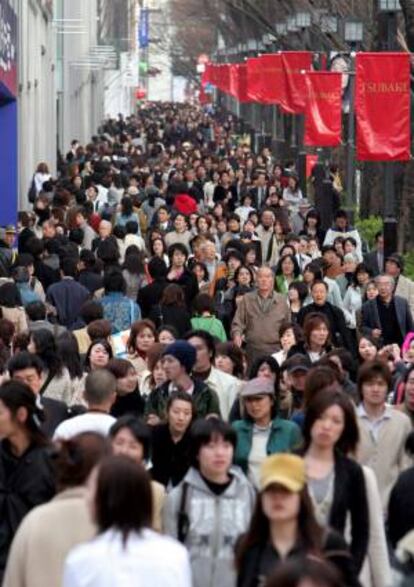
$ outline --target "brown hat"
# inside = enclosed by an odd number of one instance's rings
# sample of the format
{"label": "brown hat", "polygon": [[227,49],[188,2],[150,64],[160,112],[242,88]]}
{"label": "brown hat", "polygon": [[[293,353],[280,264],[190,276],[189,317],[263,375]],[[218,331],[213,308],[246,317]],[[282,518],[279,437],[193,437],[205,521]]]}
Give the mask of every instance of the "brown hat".
{"label": "brown hat", "polygon": [[260,491],[263,491],[273,484],[281,485],[289,491],[294,493],[298,493],[302,490],[306,483],[305,461],[300,457],[295,455],[282,453],[283,454],[275,454],[268,457],[263,460],[260,470]]}
{"label": "brown hat", "polygon": [[242,398],[257,396],[262,395],[274,395],[274,385],[270,379],[263,377],[257,377],[247,382],[243,387],[240,394]]}

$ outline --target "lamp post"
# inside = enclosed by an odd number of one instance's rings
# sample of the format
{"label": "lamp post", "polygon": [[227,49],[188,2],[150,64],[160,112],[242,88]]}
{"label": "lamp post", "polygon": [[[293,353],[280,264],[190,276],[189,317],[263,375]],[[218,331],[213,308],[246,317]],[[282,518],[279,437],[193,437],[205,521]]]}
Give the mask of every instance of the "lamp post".
{"label": "lamp post", "polygon": [[[306,152],[304,144],[305,126],[305,115],[300,113],[297,117],[298,131],[298,150],[297,167],[299,176],[300,186],[302,193],[305,198],[307,197],[306,157]],[[296,25],[304,39],[303,43],[305,47],[309,46],[308,30],[312,24],[311,14],[309,12],[301,11],[296,13]]]}
{"label": "lamp post", "polygon": [[[354,186],[355,172],[355,106],[354,102],[355,98],[355,75],[351,72],[349,82],[349,102],[348,125],[347,163],[346,179],[347,191],[347,203],[348,207],[352,207],[355,202]],[[363,40],[363,22],[355,19],[351,19],[344,22],[344,39],[353,50],[357,49]],[[353,65],[355,53],[351,53],[351,62]]]}
{"label": "lamp post", "polygon": [[[384,210],[385,214],[384,223],[384,260],[397,250],[397,223],[395,205],[395,187],[394,166],[394,162],[384,162],[384,175],[385,203]],[[399,0],[379,0],[378,5],[378,13],[383,16],[386,24],[386,35],[382,44],[382,51],[392,51],[396,50],[397,23],[397,13],[401,8]]]}

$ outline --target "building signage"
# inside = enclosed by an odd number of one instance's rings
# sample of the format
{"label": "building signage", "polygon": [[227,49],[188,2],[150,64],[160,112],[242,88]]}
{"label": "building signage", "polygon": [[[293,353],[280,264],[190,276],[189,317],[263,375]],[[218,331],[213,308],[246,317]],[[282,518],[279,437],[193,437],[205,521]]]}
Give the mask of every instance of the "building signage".
{"label": "building signage", "polygon": [[0,0],[0,94],[9,94],[14,97],[17,92],[17,16],[7,0]]}

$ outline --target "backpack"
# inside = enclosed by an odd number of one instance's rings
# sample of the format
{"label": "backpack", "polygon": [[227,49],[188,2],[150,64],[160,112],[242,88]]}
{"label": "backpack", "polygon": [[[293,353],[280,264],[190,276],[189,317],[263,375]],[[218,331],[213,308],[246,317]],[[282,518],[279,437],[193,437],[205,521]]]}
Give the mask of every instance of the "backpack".
{"label": "backpack", "polygon": [[36,199],[37,195],[37,191],[35,181],[34,176],[34,174],[31,182],[30,187],[28,191],[28,200],[30,203],[34,203]]}

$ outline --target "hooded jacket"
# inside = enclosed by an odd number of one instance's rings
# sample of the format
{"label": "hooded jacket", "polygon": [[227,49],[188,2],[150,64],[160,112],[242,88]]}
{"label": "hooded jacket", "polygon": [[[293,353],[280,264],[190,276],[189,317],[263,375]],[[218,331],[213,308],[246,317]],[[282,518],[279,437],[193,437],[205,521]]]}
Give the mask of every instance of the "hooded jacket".
{"label": "hooded jacket", "polygon": [[[233,477],[232,482],[221,495],[214,494],[203,479],[198,470],[191,468],[182,482],[168,495],[164,508],[164,531],[174,537],[178,538],[178,515],[183,508],[189,519],[189,528],[185,542],[189,552],[193,578],[193,587],[234,587],[236,580],[234,564],[234,549],[237,539],[248,527],[255,503],[255,491],[238,467],[232,467],[229,472]],[[183,483],[188,483],[185,503],[182,509]]]}

